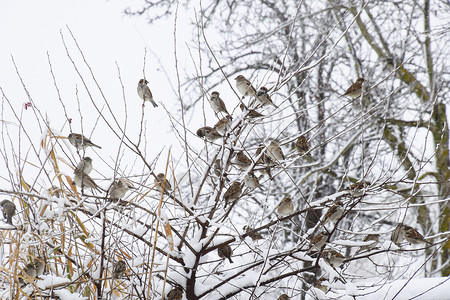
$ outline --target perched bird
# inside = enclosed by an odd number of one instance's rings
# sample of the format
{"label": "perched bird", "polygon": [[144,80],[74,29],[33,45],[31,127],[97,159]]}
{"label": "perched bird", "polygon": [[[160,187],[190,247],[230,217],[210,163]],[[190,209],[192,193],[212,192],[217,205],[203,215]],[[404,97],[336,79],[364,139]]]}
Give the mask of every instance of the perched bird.
{"label": "perched bird", "polygon": [[363,242],[371,242],[370,244],[362,246],[360,248],[357,252],[363,251],[364,250],[369,251],[376,248],[379,242],[380,235],[378,234],[369,234],[364,237]]}
{"label": "perched bird", "polygon": [[259,156],[263,151],[263,153],[260,158],[259,160],[258,158],[257,164],[273,165],[274,163],[274,162],[270,156],[266,153],[265,148],[264,146],[260,146],[257,150],[256,152],[256,156]]}
{"label": "perched bird", "polygon": [[236,82],[236,86],[238,90],[243,96],[242,98],[243,98],[248,95],[256,97],[257,95],[257,93],[255,89],[252,85],[250,81],[248,81],[243,75],[239,75],[235,78]]}
{"label": "perched bird", "polygon": [[331,249],[323,252],[322,255],[327,263],[336,268],[337,267],[341,266],[344,261],[346,258],[342,254],[335,250]]}
{"label": "perched bird", "polygon": [[310,146],[305,136],[301,135],[297,140],[295,144],[297,150],[300,155],[302,155],[309,151],[310,147]]}
{"label": "perched bird", "polygon": [[[264,239],[262,235],[258,232],[253,232],[248,234],[248,236],[253,240],[251,241],[255,241],[259,240]],[[246,226],[243,227],[243,229],[245,232],[246,233],[250,232],[254,230],[254,228],[250,227],[246,225]]]}
{"label": "perched bird", "polygon": [[333,223],[339,220],[343,214],[344,212],[344,206],[342,202],[338,200],[339,201],[336,201],[334,205],[331,206],[325,214],[323,220],[323,224],[325,224],[331,221]]}
{"label": "perched bird", "polygon": [[218,254],[220,258],[226,258],[228,259],[230,263],[234,263],[233,262],[231,258],[231,257],[233,253],[232,248],[231,249],[230,245],[226,244],[218,248]]}
{"label": "perched bird", "polygon": [[101,147],[91,142],[91,140],[80,134],[76,133],[70,133],[68,137],[69,142],[78,150],[84,150],[88,147],[94,147],[102,149],[101,148]]}
{"label": "perched bird", "polygon": [[229,128],[231,128],[232,121],[232,117],[230,115],[226,115],[225,117],[221,119],[215,124],[213,128],[220,133],[225,134]]}
{"label": "perched bird", "polygon": [[165,174],[161,173],[159,173],[154,180],[155,187],[159,192],[163,192],[164,190],[164,193],[169,194],[172,190],[171,184],[167,178],[165,178]]}
{"label": "perched bird", "polygon": [[252,163],[251,159],[246,156],[242,151],[239,151],[236,155],[236,156],[233,163],[237,166],[236,167],[242,170],[247,170],[249,166],[250,167]]}
{"label": "perched bird", "polygon": [[278,205],[277,210],[277,214],[280,216],[287,216],[293,213],[294,209],[294,205],[291,198],[289,197],[287,197],[282,200],[282,202]]}
{"label": "perched bird", "polygon": [[392,241],[399,247],[400,247],[401,243],[405,238],[405,236],[406,234],[404,225],[402,223],[398,223],[391,235],[391,241]]}
{"label": "perched bird", "polygon": [[225,113],[225,114],[229,115],[224,102],[220,97],[218,92],[217,91],[213,91],[211,94],[210,101],[209,101],[212,108],[217,114],[221,112]]}
{"label": "perched bird", "polygon": [[279,296],[277,300],[289,300],[290,298],[287,294],[283,294]]}
{"label": "perched bird", "polygon": [[98,190],[102,190],[101,189],[94,181],[90,176],[77,169],[75,169],[74,174],[75,174],[74,177],[72,184],[73,185],[75,185],[83,189],[85,188],[89,188]]}
{"label": "perched bird", "polygon": [[177,286],[168,292],[166,299],[167,297],[167,300],[181,300],[183,295],[183,289],[181,287]]}
{"label": "perched bird", "polygon": [[211,142],[223,137],[220,133],[216,130],[208,126],[206,126],[198,129],[196,133],[198,137],[204,138],[209,141]]}
{"label": "perched bird", "polygon": [[214,163],[214,173],[217,177],[221,177],[223,170],[222,161],[220,159],[216,159]]}
{"label": "perched bird", "polygon": [[277,161],[281,161],[285,159],[285,157],[281,148],[278,140],[273,140],[269,145],[267,148],[267,154],[272,160]]}
{"label": "perched bird", "polygon": [[120,179],[113,182],[110,186],[108,190],[108,194],[111,200],[118,200],[123,198],[128,190],[130,189],[134,189],[134,187],[131,183],[131,182],[124,178],[120,178]]}
{"label": "perched bird", "polygon": [[[22,285],[26,282],[24,281],[29,281],[27,277],[32,277],[30,278],[34,279],[44,274],[45,264],[42,259],[37,259],[33,262],[28,264],[24,267],[22,272],[20,276],[19,277],[19,281]],[[26,273],[27,276],[25,276]]]}
{"label": "perched bird", "polygon": [[272,179],[273,181],[272,173],[271,175],[271,170],[269,166],[262,168],[257,171],[260,171],[263,175],[267,175],[271,181]]}
{"label": "perched bird", "polygon": [[257,118],[265,116],[264,115],[260,113],[253,109],[249,109],[243,104],[245,103],[241,103],[240,106],[240,108],[243,112],[246,111],[246,117],[248,117],[252,119]]}
{"label": "perched bird", "polygon": [[80,171],[86,173],[84,174],[89,174],[92,170],[92,159],[89,157],[84,157],[78,164],[76,168],[77,169]]}
{"label": "perched bird", "polygon": [[407,225],[404,225],[405,237],[406,241],[411,244],[415,244],[422,243],[433,244],[425,239],[422,234],[421,234],[415,229]]}
{"label": "perched bird", "polygon": [[311,247],[309,251],[307,252],[309,252],[315,248],[315,249],[319,250],[324,246],[328,239],[329,235],[330,234],[326,231],[322,231],[319,233],[311,239],[310,243]]}
{"label": "perched bird", "polygon": [[258,177],[256,177],[253,171],[249,172],[244,176],[244,181],[245,185],[251,189],[254,189],[260,186],[260,185]]}
{"label": "perched bird", "polygon": [[346,91],[343,95],[339,96],[341,97],[348,96],[352,98],[353,99],[360,97],[362,92],[362,86],[365,81],[365,79],[363,78],[358,78]]}
{"label": "perched bird", "polygon": [[3,216],[6,220],[7,223],[12,225],[12,218],[14,215],[16,211],[16,207],[14,203],[8,200],[3,200],[0,204],[0,205],[2,208]]}
{"label": "perched bird", "polygon": [[238,200],[242,192],[242,184],[236,181],[234,182],[233,182],[227,190],[224,195],[224,198],[226,202],[227,205],[230,200]]}
{"label": "perched bird", "polygon": [[143,101],[144,99],[143,106],[145,105],[145,101],[149,101],[152,103],[153,107],[157,107],[158,106],[153,99],[152,93],[151,92],[148,86],[147,87],[148,81],[145,79],[140,79],[137,88],[137,92],[139,96]]}
{"label": "perched bird", "polygon": [[258,90],[257,97],[256,99],[260,102],[262,106],[272,105],[273,106],[276,108],[279,108],[273,102],[269,94],[268,95],[268,90],[267,88],[263,86]]}
{"label": "perched bird", "polygon": [[126,261],[120,260],[115,263],[114,263],[113,267],[112,276],[112,280],[121,278],[125,274],[127,267],[127,266],[125,262]]}

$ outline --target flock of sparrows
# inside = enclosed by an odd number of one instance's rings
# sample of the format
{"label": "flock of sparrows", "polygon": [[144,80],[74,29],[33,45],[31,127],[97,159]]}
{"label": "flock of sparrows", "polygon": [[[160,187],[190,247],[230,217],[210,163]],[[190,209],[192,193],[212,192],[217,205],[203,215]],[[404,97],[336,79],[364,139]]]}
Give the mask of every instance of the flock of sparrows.
{"label": "flock of sparrows", "polygon": [[[257,170],[271,178],[270,168],[285,161],[285,156],[278,140],[274,139],[266,146],[259,147],[255,154],[257,161],[255,162],[242,151],[237,152],[232,163],[238,169],[245,172],[243,182],[237,181],[232,182],[224,194],[225,206],[230,203],[239,199],[245,186],[251,190],[260,187],[259,179],[250,167],[258,165],[262,167]],[[206,126],[199,128],[196,133],[200,137],[212,142],[224,137],[232,130],[232,118],[218,92],[213,91],[209,100],[210,104],[216,115],[224,114],[213,127]],[[242,98],[249,96],[254,98],[259,105],[253,109],[246,107],[242,101],[240,106],[246,117],[253,118],[264,117],[255,109],[259,107],[272,106],[278,108],[272,100],[266,87],[262,87],[257,91],[244,76],[240,75],[235,78],[237,90],[242,94]],[[330,233],[326,228],[311,238],[308,253],[312,251],[322,251],[321,255],[332,267],[339,267],[347,258],[334,249],[323,249],[330,238]],[[92,171],[92,159],[86,156],[79,162],[74,171],[73,184],[83,189],[88,188],[103,191],[88,174]],[[391,239],[398,247],[405,240],[411,244],[424,243],[430,243],[416,230],[410,226],[399,223],[391,235]],[[125,178],[120,178],[112,183],[106,193],[111,200],[119,200],[123,198],[128,190],[134,188],[130,181]],[[342,217],[345,212],[344,204],[340,201],[335,201],[322,218],[322,226],[330,222],[335,223]],[[79,151],[91,147],[101,148],[83,135],[71,132],[68,137],[69,142]],[[141,79],[138,84],[137,91],[145,106],[145,101],[150,101],[154,108],[158,106],[155,102],[145,79]],[[22,271],[30,277],[37,277],[43,274],[45,265],[41,259],[36,259],[33,263],[26,266]],[[290,216],[294,211],[294,203],[290,197],[285,197],[277,207],[276,211],[279,217]],[[164,173],[159,173],[154,180],[156,189],[162,193],[168,194],[173,190]],[[341,97],[347,96],[354,99],[361,96],[364,79],[359,77],[346,91]],[[6,222],[12,225],[12,218],[16,210],[15,204],[8,200],[3,200],[0,204]],[[368,234],[363,240],[366,244],[360,248],[357,252],[374,250],[377,246],[380,239],[379,234]],[[120,259],[113,265],[112,280],[123,277],[127,269],[126,263]],[[306,137],[302,135],[296,141],[295,146],[299,155],[306,155],[310,150],[310,146]],[[233,250],[229,244],[218,247],[218,256],[232,263]],[[177,285],[167,294],[167,299],[182,299],[183,289]],[[213,171],[216,176],[226,176],[221,160],[215,160]],[[259,232],[255,232],[248,236],[255,241],[263,238]],[[247,232],[253,231],[252,227],[246,226],[242,228]],[[278,299],[285,300],[290,298],[284,293]]]}

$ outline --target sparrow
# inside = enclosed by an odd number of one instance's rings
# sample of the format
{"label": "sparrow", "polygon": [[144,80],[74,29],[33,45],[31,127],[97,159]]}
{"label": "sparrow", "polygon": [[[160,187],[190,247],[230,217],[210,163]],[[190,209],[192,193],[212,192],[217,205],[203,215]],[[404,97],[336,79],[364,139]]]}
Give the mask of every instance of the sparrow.
{"label": "sparrow", "polygon": [[169,291],[169,293],[167,295],[167,300],[181,300],[183,295],[183,289],[180,287],[178,286]]}
{"label": "sparrow", "polygon": [[282,201],[277,207],[277,214],[280,216],[287,216],[293,213],[294,209],[294,205],[291,198],[289,197],[287,197],[282,200]]}
{"label": "sparrow", "polygon": [[322,231],[312,238],[310,242],[311,247],[309,251],[308,252],[315,248],[315,249],[320,250],[325,244],[329,236],[329,233],[326,231]]}
{"label": "sparrow", "polygon": [[227,205],[230,200],[238,200],[242,192],[242,187],[240,183],[236,181],[234,182],[233,182],[227,190],[224,195],[224,198],[226,202]]}
{"label": "sparrow", "polygon": [[16,207],[14,203],[8,200],[3,200],[0,204],[0,205],[2,208],[3,216],[8,224],[12,225],[12,218],[14,215],[16,211]]}
{"label": "sparrow", "polygon": [[346,258],[342,254],[335,250],[331,249],[323,252],[322,255],[327,263],[336,268],[337,267],[341,266],[344,261]]}
{"label": "sparrow", "polygon": [[245,185],[251,189],[254,189],[260,186],[259,180],[258,177],[256,177],[253,171],[249,171],[244,177],[244,181]]}
{"label": "sparrow", "polygon": [[196,133],[198,137],[204,138],[209,141],[211,142],[223,137],[220,133],[216,130],[208,126],[206,126],[198,129]]}
{"label": "sparrow", "polygon": [[232,263],[233,263],[231,257],[233,253],[232,248],[231,249],[230,245],[226,244],[218,248],[218,254],[220,258],[228,258],[229,262]]}
{"label": "sparrow", "polygon": [[264,86],[260,88],[257,93],[257,98],[256,98],[261,104],[263,106],[271,105],[275,107],[275,108],[279,108],[273,102],[269,94],[268,93],[268,89]]}
{"label": "sparrow", "polygon": [[285,157],[281,148],[278,140],[273,140],[269,145],[267,148],[267,154],[272,160],[277,161],[281,161],[285,159]]}
{"label": "sparrow", "polygon": [[363,78],[358,78],[346,91],[343,95],[340,96],[340,98],[346,96],[348,96],[352,98],[353,99],[360,97],[362,92],[362,86],[365,81],[365,79]]}
{"label": "sparrow", "polygon": [[256,156],[258,156],[262,153],[260,152],[264,152],[260,158],[257,162],[257,164],[273,165],[274,163],[274,162],[271,158],[265,151],[265,150],[264,146],[260,146],[257,150],[256,152]]}
{"label": "sparrow", "polygon": [[[164,189],[164,193],[168,194],[172,191],[172,187],[167,177],[165,180],[165,176],[163,173],[159,173],[154,180],[155,187],[159,192],[163,192]],[[164,184],[164,188],[163,186]]]}
{"label": "sparrow", "polygon": [[89,188],[94,189],[101,190],[101,189],[94,181],[90,176],[84,173],[77,169],[75,169],[74,174],[75,174],[74,177],[72,184],[73,185],[75,185],[83,189],[84,188]]}
{"label": "sparrow", "polygon": [[415,229],[407,225],[404,225],[405,235],[405,240],[411,244],[426,243],[431,245],[432,243],[424,239],[423,235],[421,234]]}
{"label": "sparrow", "polygon": [[139,96],[143,101],[144,99],[143,106],[145,105],[145,101],[149,101],[152,103],[153,107],[157,107],[158,106],[153,99],[152,93],[151,92],[148,86],[147,87],[148,81],[145,79],[140,79],[137,88],[137,92]]}
{"label": "sparrow", "polygon": [[24,284],[26,279],[28,282],[28,278],[26,278],[25,273],[28,277],[35,278],[36,278],[44,274],[45,264],[41,259],[36,259],[35,261],[26,265],[23,269],[23,271],[19,277],[19,283]]}
{"label": "sparrow", "polygon": [[371,242],[370,244],[362,246],[360,248],[357,252],[363,251],[364,250],[369,251],[373,249],[375,249],[379,242],[379,238],[380,238],[379,234],[369,234],[364,237],[363,242]]}
{"label": "sparrow", "polygon": [[289,300],[290,298],[287,294],[283,294],[279,296],[277,300]]}
{"label": "sparrow", "polygon": [[243,98],[248,95],[256,97],[257,95],[257,93],[255,89],[252,85],[250,81],[248,81],[243,75],[239,75],[235,78],[236,82],[236,86],[238,90],[243,96],[242,98]]}
{"label": "sparrow", "polygon": [[210,101],[209,101],[212,108],[215,112],[216,113],[222,112],[228,115],[229,115],[224,102],[220,97],[218,92],[217,91],[213,91],[211,94]]}
{"label": "sparrow", "polygon": [[222,162],[220,159],[216,159],[218,160],[215,160],[214,165],[214,173],[217,177],[221,177],[223,169]]}
{"label": "sparrow", "polygon": [[406,234],[404,225],[402,223],[398,223],[391,235],[391,241],[393,241],[399,248],[401,243],[405,238],[405,236]]}
{"label": "sparrow", "polygon": [[[253,232],[247,235],[253,240],[251,241],[255,241],[259,240],[264,239],[262,235],[258,232]],[[254,228],[250,227],[246,225],[246,226],[243,227],[243,229],[245,232],[246,233],[250,232],[254,230]]]}
{"label": "sparrow", "polygon": [[242,111],[247,111],[246,116],[247,117],[254,119],[255,118],[263,117],[264,115],[260,113],[253,109],[250,109],[246,108],[244,104],[242,103],[241,102],[240,107]]}
{"label": "sparrow", "polygon": [[95,147],[101,149],[101,147],[91,142],[91,140],[80,134],[76,133],[70,133],[68,137],[69,142],[78,150],[83,150],[83,151],[88,147]]}
{"label": "sparrow", "polygon": [[226,133],[228,128],[231,128],[232,121],[232,117],[230,115],[226,115],[225,117],[221,119],[214,125],[213,129],[220,133],[224,134]]}
{"label": "sparrow", "polygon": [[334,223],[335,222],[343,215],[344,211],[344,207],[342,202],[338,200],[339,201],[336,201],[334,205],[330,207],[326,213],[325,213],[323,221],[323,224],[325,224],[331,221],[332,222]]}
{"label": "sparrow", "polygon": [[108,194],[111,200],[118,200],[123,198],[126,193],[129,189],[134,189],[134,186],[128,180],[124,178],[120,178],[120,179],[113,182],[110,186],[108,190]]}
{"label": "sparrow", "polygon": [[112,276],[112,280],[121,278],[125,274],[127,267],[127,266],[125,262],[126,261],[120,260],[115,263],[114,263],[113,267]]}
{"label": "sparrow", "polygon": [[265,167],[258,170],[259,171],[264,175],[267,175],[271,181],[272,179],[273,181],[273,177],[272,176],[270,167]]}
{"label": "sparrow", "polygon": [[242,151],[239,151],[236,155],[236,156],[233,163],[237,166],[236,167],[242,170],[247,170],[249,166],[250,167],[252,163],[251,159],[246,156]]}
{"label": "sparrow", "polygon": [[84,174],[89,174],[92,170],[92,159],[89,157],[84,157],[78,164],[76,168],[77,169],[80,171],[86,173]]}
{"label": "sparrow", "polygon": [[295,144],[295,146],[299,154],[302,155],[309,151],[310,147],[310,146],[305,136],[301,135],[297,140]]}

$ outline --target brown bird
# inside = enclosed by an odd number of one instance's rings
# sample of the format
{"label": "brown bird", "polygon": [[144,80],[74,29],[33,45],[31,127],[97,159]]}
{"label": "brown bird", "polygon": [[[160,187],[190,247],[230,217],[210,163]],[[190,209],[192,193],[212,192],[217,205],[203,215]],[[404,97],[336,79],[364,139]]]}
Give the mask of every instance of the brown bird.
{"label": "brown bird", "polygon": [[295,144],[297,150],[300,155],[302,155],[309,151],[310,147],[310,146],[305,136],[301,135],[297,140]]}
{"label": "brown bird", "polygon": [[102,149],[101,148],[101,147],[91,142],[91,140],[80,134],[76,133],[70,133],[68,137],[69,142],[78,150],[84,150],[88,147],[94,147]]}
{"label": "brown bird", "polygon": [[401,243],[405,238],[406,233],[404,225],[402,223],[398,223],[391,235],[391,241],[393,241],[399,248],[401,244]]}
{"label": "brown bird", "polygon": [[143,106],[145,105],[145,101],[149,101],[152,103],[153,107],[157,107],[158,106],[153,99],[152,93],[151,92],[148,86],[147,87],[148,81],[145,79],[140,79],[138,83],[137,90],[137,92],[139,96],[143,101],[144,99]]}
{"label": "brown bird", "polygon": [[360,97],[362,92],[362,86],[365,81],[365,79],[363,78],[358,78],[346,91],[343,95],[339,96],[341,97],[348,96],[352,98],[353,99]]}
{"label": "brown bird", "polygon": [[256,99],[260,102],[262,106],[272,105],[273,106],[276,108],[279,108],[273,102],[269,94],[268,95],[268,90],[267,88],[263,86],[258,90],[257,97]]}
{"label": "brown bird", "polygon": [[243,98],[248,95],[256,97],[257,95],[257,93],[255,89],[252,85],[250,81],[246,79],[243,75],[239,75],[235,78],[236,82],[236,86],[238,90],[243,96],[242,98]]}
{"label": "brown bird", "polygon": [[134,189],[134,187],[131,183],[131,182],[124,178],[120,178],[120,179],[113,182],[110,186],[108,190],[108,194],[111,200],[118,200],[123,198],[128,190],[130,189]]}
{"label": "brown bird", "polygon": [[341,266],[344,261],[346,258],[342,254],[335,250],[331,249],[323,252],[322,255],[327,263],[336,268],[337,267]]}
{"label": "brown bird", "polygon": [[241,102],[240,107],[242,111],[247,111],[246,116],[247,117],[254,119],[255,118],[263,117],[264,115],[260,113],[253,109],[250,109],[246,108],[244,104],[242,103]]}
{"label": "brown bird", "polygon": [[285,159],[284,153],[283,152],[280,146],[280,142],[278,140],[274,140],[273,139],[267,148],[267,155],[274,161],[281,161]]}
{"label": "brown bird", "polygon": [[93,168],[92,163],[92,159],[89,157],[84,157],[78,164],[76,168],[77,169],[80,171],[86,173],[84,174],[89,174],[92,170]]}
{"label": "brown bird", "polygon": [[338,200],[339,201],[336,201],[334,205],[332,205],[324,215],[323,224],[325,224],[331,221],[332,222],[336,222],[343,215],[344,211],[344,207],[342,202]]}
{"label": "brown bird", "polygon": [[167,300],[181,300],[183,296],[183,289],[180,287],[178,286],[169,291],[169,293],[167,295]]}
{"label": "brown bird", "polygon": [[230,200],[238,200],[242,192],[242,184],[236,181],[234,182],[233,182],[227,190],[224,195],[224,200],[225,198],[226,204],[224,205],[227,205]]}
{"label": "brown bird", "polygon": [[232,117],[229,115],[226,116],[218,121],[214,126],[213,128],[220,133],[225,134],[229,128],[231,128],[232,121]]}
{"label": "brown bird", "polygon": [[196,133],[198,137],[204,138],[209,141],[212,142],[218,139],[224,137],[218,132],[214,128],[208,127],[210,126],[206,126],[198,129]]}
{"label": "brown bird", "polygon": [[[247,235],[253,240],[251,241],[255,241],[259,240],[264,239],[262,235],[258,232],[253,232]],[[243,229],[245,232],[246,233],[250,232],[254,230],[254,228],[250,227],[246,225],[246,226],[243,227]]]}
{"label": "brown bird", "polygon": [[213,91],[211,94],[210,101],[209,101],[211,106],[216,113],[222,112],[228,115],[229,115],[224,102],[220,97],[218,92],[217,91]]}
{"label": "brown bird", "polygon": [[259,187],[260,185],[258,177],[257,178],[253,171],[249,171],[244,177],[244,181],[245,185],[251,189],[254,189]]}
{"label": "brown bird", "polygon": [[309,252],[315,248],[315,249],[320,250],[325,244],[329,236],[329,233],[326,231],[322,231],[312,238],[310,242],[311,247],[309,251],[307,252]]}
{"label": "brown bird", "polygon": [[378,234],[369,234],[364,237],[363,242],[371,242],[370,244],[362,246],[360,248],[357,252],[363,251],[364,250],[368,251],[372,250],[376,248],[379,242],[380,235]]}
{"label": "brown bird", "polygon": [[293,213],[294,209],[294,205],[291,198],[289,197],[287,197],[282,200],[282,202],[278,205],[277,210],[277,214],[280,216],[287,216]]}
{"label": "brown bird", "polygon": [[121,278],[125,274],[127,267],[126,263],[122,260],[119,260],[113,265],[112,280]]}
{"label": "brown bird", "polygon": [[231,249],[230,245],[226,244],[218,248],[218,254],[220,258],[226,258],[228,259],[230,263],[234,263],[233,262],[231,258],[231,257],[233,253],[232,248]]}
{"label": "brown bird", "polygon": [[14,215],[16,211],[16,207],[14,203],[8,200],[3,200],[0,204],[0,205],[2,208],[3,216],[8,224],[12,225],[12,218]]}
{"label": "brown bird", "polygon": [[72,184],[77,186],[81,188],[81,189],[90,188],[94,190],[102,190],[94,181],[90,176],[75,168],[74,173],[74,178]]}
{"label": "brown bird", "polygon": [[159,173],[154,180],[155,187],[159,192],[163,192],[164,190],[164,193],[169,194],[172,190],[171,184],[170,183],[167,177],[166,178],[164,173]]}
{"label": "brown bird", "polygon": [[432,243],[426,240],[425,239],[422,234],[421,234],[415,229],[407,225],[404,225],[405,237],[406,241],[410,243],[411,244],[426,243],[431,245]]}
{"label": "brown bird", "polygon": [[40,258],[36,258],[34,262],[28,264],[23,268],[23,272],[19,276],[19,282],[20,282],[22,286],[25,282],[25,280],[29,282],[29,280],[27,276],[30,277],[33,279],[37,278],[42,275],[43,275],[45,269],[45,265],[44,261]]}
{"label": "brown bird", "polygon": [[264,152],[260,158],[257,162],[257,164],[273,165],[274,163],[274,162],[271,158],[267,153],[264,146],[260,146],[257,150],[256,152],[256,156],[258,156],[262,153],[260,152]]}
{"label": "brown bird", "polygon": [[246,156],[242,151],[239,151],[236,155],[236,156],[233,163],[237,166],[236,167],[240,169],[245,171],[246,170],[250,167],[252,163],[251,159]]}
{"label": "brown bird", "polygon": [[289,300],[290,298],[287,294],[283,294],[279,296],[277,300]]}

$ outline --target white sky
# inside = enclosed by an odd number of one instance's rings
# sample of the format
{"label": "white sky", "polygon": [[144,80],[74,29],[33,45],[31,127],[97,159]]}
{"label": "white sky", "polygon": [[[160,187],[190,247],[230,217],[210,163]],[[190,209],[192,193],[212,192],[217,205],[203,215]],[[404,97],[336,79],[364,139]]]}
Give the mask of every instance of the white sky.
{"label": "white sky", "polygon": [[[69,112],[74,132],[81,132],[81,126],[76,99],[76,87],[81,101],[83,120],[83,130],[86,136],[90,135],[98,114],[93,108],[82,84],[66,54],[60,35],[61,30],[76,62],[88,80],[95,99],[102,103],[100,95],[95,88],[72,41],[66,25],[70,27],[93,70],[110,104],[119,112],[123,112],[122,90],[118,80],[116,61],[120,69],[121,75],[124,85],[129,114],[128,127],[131,133],[137,133],[141,114],[141,101],[136,92],[137,81],[142,77],[144,51],[145,47],[156,53],[170,77],[173,85],[176,85],[173,48],[173,16],[166,20],[158,21],[156,25],[149,25],[144,17],[128,17],[122,12],[128,5],[142,2],[138,0],[127,1],[83,0],[85,1],[61,0],[37,1],[1,1],[0,6],[0,39],[2,45],[0,49],[0,86],[7,97],[12,102],[16,112],[20,112],[28,100],[12,63],[12,54],[27,88],[40,111],[49,115],[52,127],[62,131],[65,136],[70,132],[67,126],[63,128],[65,117],[50,75],[47,52],[50,56],[58,85],[64,102]],[[167,116],[162,107],[155,109],[148,103],[145,108],[148,133],[147,138],[150,146],[150,161],[164,146],[168,147],[177,141],[168,142],[168,135],[172,136]],[[179,109],[179,103],[170,86],[169,81],[154,55],[147,52],[146,77],[149,81],[149,86],[157,103],[162,100],[170,110]],[[110,155],[115,158],[118,142],[111,146],[111,136],[103,124],[99,124],[91,137],[94,142],[104,148],[97,151],[98,155]],[[178,39],[181,74],[183,76],[187,65],[192,65],[185,49],[185,39],[191,39],[191,29],[186,26],[178,26]],[[29,128],[35,128],[36,121],[29,109],[24,112],[24,124]],[[38,145],[40,136],[39,132],[34,132],[34,144]],[[94,157],[94,169],[99,166],[94,154],[89,150],[88,155]],[[5,120],[17,123],[12,115],[5,115]],[[162,155],[162,161],[166,162],[167,150]],[[179,22],[185,22],[180,15]],[[123,115],[118,118],[123,120]]]}

